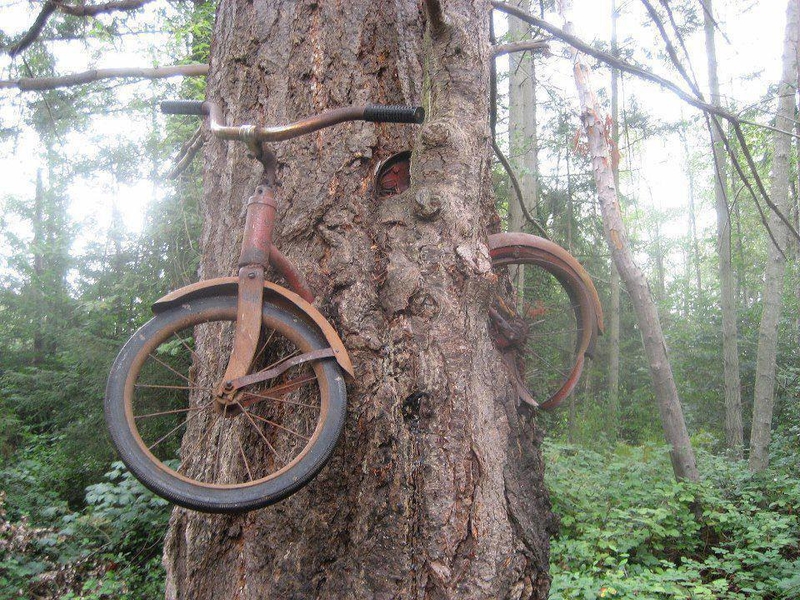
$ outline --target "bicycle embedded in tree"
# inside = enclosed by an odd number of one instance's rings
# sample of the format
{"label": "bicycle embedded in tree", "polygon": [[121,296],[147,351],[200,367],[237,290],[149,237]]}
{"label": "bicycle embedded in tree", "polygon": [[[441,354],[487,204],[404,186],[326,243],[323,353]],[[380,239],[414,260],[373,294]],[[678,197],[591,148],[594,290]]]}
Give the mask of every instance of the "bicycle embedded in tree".
{"label": "bicycle embedded in tree", "polygon": [[[345,377],[353,377],[352,362],[336,331],[313,305],[314,296],[300,273],[271,242],[277,207],[275,197],[276,159],[265,143],[286,140],[349,120],[404,123],[421,123],[425,112],[419,107],[376,106],[348,107],[326,112],[282,127],[225,126],[219,108],[211,102],[174,101],[161,104],[165,113],[209,116],[211,132],[220,139],[244,141],[265,169],[261,182],[248,201],[238,275],[201,281],[164,296],[153,305],[154,318],[139,329],[122,348],[112,368],[106,389],[105,412],[111,438],[124,463],[147,488],[178,505],[205,512],[236,513],[263,507],[287,497],[311,481],[330,458],[344,425],[346,409]],[[492,259],[499,272],[512,265],[527,264],[555,276],[567,299],[566,345],[555,354],[543,354],[537,331],[555,322],[550,307],[542,303],[521,312],[514,309],[521,293],[510,288],[511,277],[502,276],[496,303],[490,311],[490,329],[523,399],[536,405],[532,389],[550,387],[540,404],[545,407],[556,405],[573,389],[598,330],[599,308],[591,281],[575,259],[554,244],[542,248],[541,239],[521,234],[497,234],[489,238]],[[264,279],[269,266],[284,278],[289,289]]]}

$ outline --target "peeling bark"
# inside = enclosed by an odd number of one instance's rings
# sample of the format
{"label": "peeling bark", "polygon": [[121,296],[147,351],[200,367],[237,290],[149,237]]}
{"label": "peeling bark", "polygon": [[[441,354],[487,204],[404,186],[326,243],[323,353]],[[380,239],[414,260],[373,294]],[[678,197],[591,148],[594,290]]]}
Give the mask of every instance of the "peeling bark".
{"label": "peeling bark", "polygon": [[[670,444],[673,470],[677,479],[699,480],[699,476],[667,352],[666,344],[656,306],[643,272],[634,262],[628,241],[626,229],[622,219],[613,175],[611,155],[607,140],[606,121],[589,81],[589,69],[579,52],[573,51],[573,73],[582,111],[582,121],[588,144],[606,237],[614,263],[625,286],[634,308],[648,361],[651,378],[666,440]],[[568,1],[564,0],[564,15],[568,14]],[[571,30],[571,24],[568,20],[566,30]]]}
{"label": "peeling bark", "polygon": [[[231,122],[283,122],[346,103],[425,104],[429,118],[422,128],[353,122],[279,145],[279,219],[275,242],[303,273],[318,297],[317,303],[342,336],[355,365],[356,381],[349,386],[346,430],[330,463],[309,486],[277,505],[242,516],[211,516],[175,509],[165,545],[168,598],[270,599],[275,598],[547,598],[549,537],[556,523],[542,479],[541,434],[516,396],[488,336],[486,317],[494,280],[484,239],[497,222],[491,194],[487,91],[489,59],[487,3],[458,0],[429,6],[436,18],[429,18],[416,1],[334,3],[222,0],[218,10],[208,88]],[[240,205],[257,183],[259,171],[241,147],[211,139],[205,146],[205,188],[202,274],[207,277],[233,273],[241,230]],[[378,161],[413,144],[412,187],[398,195],[378,200],[372,192],[371,178]]]}

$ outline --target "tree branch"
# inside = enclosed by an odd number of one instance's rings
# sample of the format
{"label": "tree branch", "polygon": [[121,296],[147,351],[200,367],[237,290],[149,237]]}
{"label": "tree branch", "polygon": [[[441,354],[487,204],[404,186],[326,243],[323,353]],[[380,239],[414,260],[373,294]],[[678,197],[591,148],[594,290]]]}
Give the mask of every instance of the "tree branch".
{"label": "tree branch", "polygon": [[19,41],[8,49],[8,54],[13,58],[33,43],[41,32],[50,16],[57,8],[56,4],[51,1],[46,1],[40,12],[32,25]]}
{"label": "tree branch", "polygon": [[13,58],[32,44],[37,38],[46,24],[50,16],[57,10],[66,14],[79,17],[94,16],[103,13],[118,11],[133,11],[154,0],[116,0],[94,5],[79,5],[75,6],[64,4],[59,0],[47,0],[32,25],[19,41],[9,48],[8,53]]}
{"label": "tree branch", "polygon": [[93,5],[71,5],[65,4],[60,0],[55,0],[55,3],[60,11],[70,15],[79,17],[94,16],[103,13],[118,11],[128,11],[135,10],[154,0],[115,0]]}
{"label": "tree branch", "polygon": [[530,51],[543,51],[545,52],[549,50],[549,43],[546,41],[533,41],[529,40],[503,44],[493,46],[492,51],[494,58],[513,52],[532,50]]}
{"label": "tree branch", "polygon": [[[495,0],[490,0],[493,7],[542,29],[580,51],[622,71],[632,74],[657,84],[671,91],[688,104],[705,112],[722,118],[731,123],[733,127],[752,176],[759,192],[769,207],[787,227],[796,239],[800,240],[800,235],[791,222],[771,200],[759,175],[743,134],[738,117],[723,108],[715,106],[693,96],[674,83],[645,69],[626,62],[610,54],[594,48],[580,39],[545,21],[509,4]],[[737,169],[741,177],[743,173]]]}
{"label": "tree branch", "polygon": [[534,218],[530,214],[525,205],[521,189],[517,178],[508,160],[503,153],[496,142],[493,137],[492,144],[495,154],[503,166],[511,181],[515,196],[520,206],[525,219],[537,229],[545,239],[550,239],[544,227]]}
{"label": "tree branch", "polygon": [[0,80],[0,89],[11,89],[15,88],[21,91],[41,91],[89,83],[104,79],[117,78],[157,79],[181,76],[185,77],[206,76],[209,68],[207,64],[189,64],[152,68],[118,68],[96,69],[68,75],[52,77],[28,78],[23,78],[12,80]]}

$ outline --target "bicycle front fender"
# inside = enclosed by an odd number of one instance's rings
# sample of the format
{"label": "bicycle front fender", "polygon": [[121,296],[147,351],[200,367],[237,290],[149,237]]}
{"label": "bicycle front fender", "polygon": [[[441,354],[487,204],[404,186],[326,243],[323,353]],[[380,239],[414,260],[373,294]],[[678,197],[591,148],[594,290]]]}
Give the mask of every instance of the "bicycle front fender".
{"label": "bicycle front fender", "polygon": [[494,259],[494,253],[497,249],[517,246],[537,248],[546,251],[559,258],[572,268],[589,291],[593,302],[597,327],[600,334],[605,332],[602,306],[596,289],[590,276],[583,266],[565,249],[551,241],[532,234],[516,232],[506,232],[489,235],[488,242],[490,253]]}
{"label": "bicycle front fender", "polygon": [[[315,307],[297,294],[283,287],[268,281],[264,281],[264,300],[285,308],[318,330],[324,337],[332,349],[338,364],[349,378],[354,378],[352,362],[341,340],[333,327]],[[168,294],[157,300],[151,307],[155,315],[191,300],[216,296],[238,296],[238,277],[221,277],[202,281],[183,287]]]}

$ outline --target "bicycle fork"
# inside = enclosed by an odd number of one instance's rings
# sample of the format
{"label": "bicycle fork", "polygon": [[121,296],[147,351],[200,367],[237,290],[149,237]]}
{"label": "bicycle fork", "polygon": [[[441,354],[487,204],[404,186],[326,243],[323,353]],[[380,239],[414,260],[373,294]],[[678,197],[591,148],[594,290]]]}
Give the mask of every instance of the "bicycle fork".
{"label": "bicycle fork", "polygon": [[261,331],[263,297],[264,293],[265,271],[270,264],[286,279],[292,289],[307,301],[312,302],[314,298],[301,275],[286,258],[271,244],[277,209],[274,190],[276,160],[273,153],[264,149],[257,156],[264,167],[265,172],[261,183],[247,202],[245,225],[241,251],[239,259],[237,313],[232,353],[224,375],[216,391],[218,409],[225,413],[234,414],[244,407],[237,399],[238,391],[245,386],[274,378],[290,367],[309,361],[334,356],[335,352],[331,347],[305,353],[287,360],[272,368],[248,375],[255,358]]}

